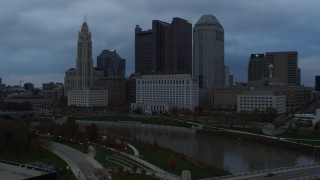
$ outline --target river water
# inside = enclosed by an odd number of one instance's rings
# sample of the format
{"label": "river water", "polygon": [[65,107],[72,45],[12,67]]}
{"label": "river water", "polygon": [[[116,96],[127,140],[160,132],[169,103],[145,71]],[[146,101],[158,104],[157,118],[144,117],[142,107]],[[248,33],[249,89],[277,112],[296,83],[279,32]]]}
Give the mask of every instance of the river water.
{"label": "river water", "polygon": [[152,143],[155,141],[161,146],[168,148],[180,153],[183,153],[200,161],[217,168],[223,169],[233,174],[242,173],[258,170],[270,169],[279,167],[309,164],[320,160],[318,159],[314,159],[311,155],[303,154],[298,152],[276,147],[248,142],[242,140],[226,138],[205,134],[197,134],[176,132],[165,130],[145,129],[132,127],[130,128],[121,127],[113,128],[108,127],[106,130],[106,135],[115,135],[135,138]]}

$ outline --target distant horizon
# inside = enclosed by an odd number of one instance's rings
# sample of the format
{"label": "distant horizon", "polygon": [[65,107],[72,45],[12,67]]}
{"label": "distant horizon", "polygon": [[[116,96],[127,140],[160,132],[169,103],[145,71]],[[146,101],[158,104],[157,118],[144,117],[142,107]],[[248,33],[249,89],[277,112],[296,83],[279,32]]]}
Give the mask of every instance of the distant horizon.
{"label": "distant horizon", "polygon": [[268,52],[298,51],[298,66],[301,70],[301,83],[309,87],[314,87],[315,76],[320,74],[319,70],[320,46],[318,35],[320,25],[316,23],[320,16],[317,9],[319,2],[308,0],[303,2],[296,0],[285,0],[281,1],[271,0],[263,2],[257,2],[253,0],[232,1],[204,0],[200,2],[178,0],[173,2],[166,0],[158,2],[153,2],[146,0],[138,0],[133,2],[113,1],[66,1],[59,0],[52,2],[42,2],[30,1],[26,2],[8,1],[0,1],[0,31],[2,38],[0,45],[0,76],[4,84],[11,85],[19,85],[20,81],[33,83],[37,87],[41,87],[42,83],[57,82],[64,82],[65,71],[75,67],[77,36],[85,15],[92,35],[94,68],[96,64],[96,58],[102,50],[109,49],[116,50],[121,57],[126,60],[126,77],[134,72],[134,29],[138,23],[142,29],[151,29],[152,20],[159,20],[170,23],[175,16],[188,20],[194,25],[203,14],[211,14],[215,16],[224,28],[225,34],[225,65],[230,66],[230,73],[234,75],[234,82],[247,82],[247,71],[250,55]]}

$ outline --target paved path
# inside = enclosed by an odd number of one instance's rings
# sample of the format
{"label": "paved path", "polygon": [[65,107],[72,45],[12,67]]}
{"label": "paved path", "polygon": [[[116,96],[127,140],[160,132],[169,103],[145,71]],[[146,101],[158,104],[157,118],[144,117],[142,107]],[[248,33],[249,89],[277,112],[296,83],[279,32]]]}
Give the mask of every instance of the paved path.
{"label": "paved path", "polygon": [[[152,170],[154,171],[153,175],[158,178],[164,179],[175,180],[181,180],[181,177],[174,174],[169,173],[158,167],[138,157],[124,152],[118,151],[112,148],[107,148],[115,152],[119,152],[119,153],[132,159],[148,167]],[[103,148],[105,148],[105,147],[100,146]]]}
{"label": "paved path", "polygon": [[127,144],[134,152],[134,156],[139,156],[139,151],[132,145],[128,143]]}
{"label": "paved path", "polygon": [[81,180],[90,179],[95,179],[92,173],[96,168],[100,168],[103,166],[100,164],[95,160],[93,158],[95,154],[95,150],[93,147],[89,147],[89,154],[85,154],[79,151],[62,144],[53,142],[52,143],[49,149],[50,150],[64,160],[68,165],[70,169],[77,178]]}

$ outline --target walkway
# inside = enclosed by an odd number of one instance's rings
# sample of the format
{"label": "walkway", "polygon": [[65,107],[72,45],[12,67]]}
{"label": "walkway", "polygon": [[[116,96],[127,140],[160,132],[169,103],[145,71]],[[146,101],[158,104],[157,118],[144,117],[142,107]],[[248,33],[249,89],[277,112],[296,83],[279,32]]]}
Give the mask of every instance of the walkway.
{"label": "walkway", "polygon": [[65,145],[58,143],[52,142],[50,148],[49,146],[49,150],[50,150],[64,160],[68,165],[68,166],[73,173],[77,178],[78,179],[82,180],[89,179],[96,179],[93,174],[92,172],[98,168],[102,168],[102,165],[99,163],[94,159],[93,158],[95,154],[95,150],[94,147],[89,147],[89,154],[85,154],[79,151]]}
{"label": "walkway", "polygon": [[134,156],[137,156],[138,158],[139,154],[139,153],[137,149],[132,145],[128,143],[127,142],[127,146],[129,146],[134,152]]}
{"label": "walkway", "polygon": [[134,160],[146,166],[152,170],[153,171],[149,173],[151,174],[155,177],[163,179],[176,180],[181,180],[181,177],[174,174],[169,173],[154,165],[134,155],[129,154],[121,151],[118,151],[112,148],[108,148],[100,145],[99,147],[104,148],[111,150],[115,152],[117,152]]}

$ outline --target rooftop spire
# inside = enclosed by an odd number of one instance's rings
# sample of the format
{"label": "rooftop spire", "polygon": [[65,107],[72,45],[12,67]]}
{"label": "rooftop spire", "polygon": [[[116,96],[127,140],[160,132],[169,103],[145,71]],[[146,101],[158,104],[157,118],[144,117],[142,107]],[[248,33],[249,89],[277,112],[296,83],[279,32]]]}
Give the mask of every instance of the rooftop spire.
{"label": "rooftop spire", "polygon": [[84,15],[84,22],[87,23],[87,15]]}

